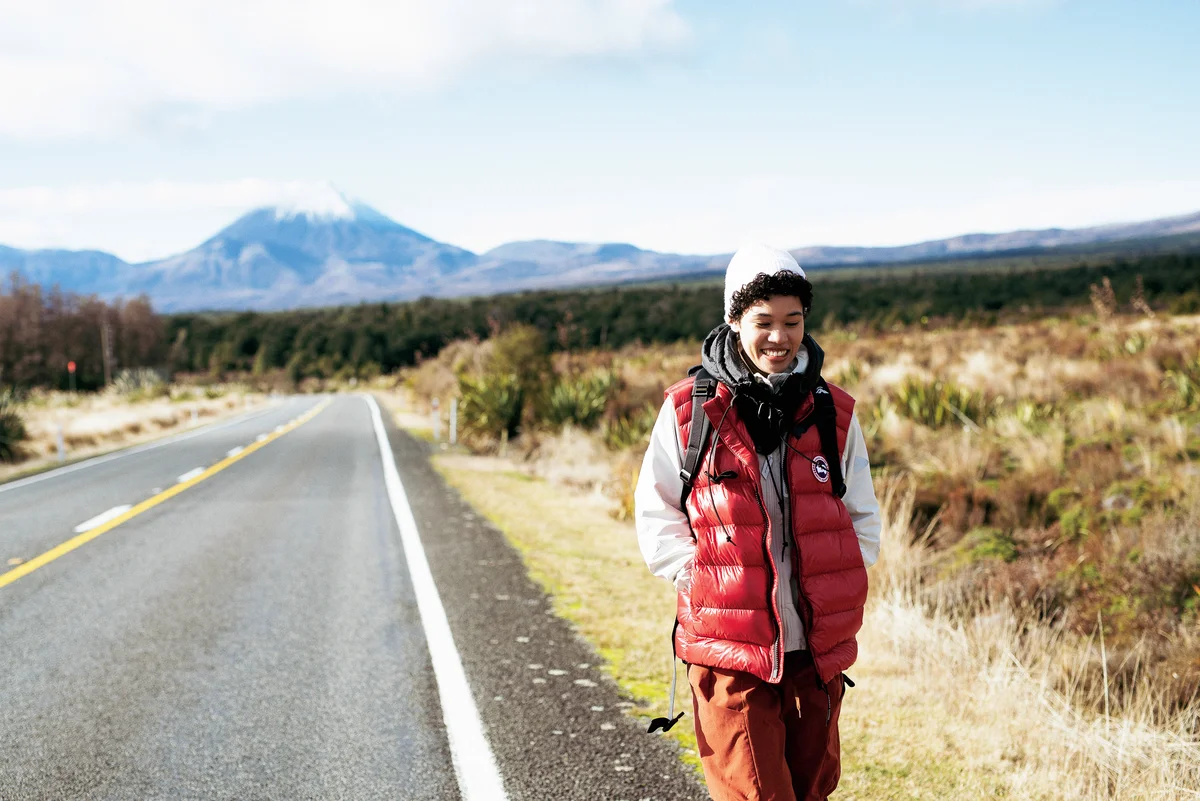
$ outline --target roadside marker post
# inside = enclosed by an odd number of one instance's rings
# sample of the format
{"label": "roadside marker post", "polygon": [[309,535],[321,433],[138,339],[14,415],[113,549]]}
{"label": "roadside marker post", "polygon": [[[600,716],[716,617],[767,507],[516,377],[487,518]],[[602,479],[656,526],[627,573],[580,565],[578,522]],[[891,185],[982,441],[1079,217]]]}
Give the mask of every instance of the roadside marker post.
{"label": "roadside marker post", "polygon": [[439,401],[436,397],[432,399],[432,421],[433,437],[435,441],[440,441],[441,437],[441,425],[439,405]]}
{"label": "roadside marker post", "polygon": [[58,422],[56,429],[57,450],[58,460],[60,464],[65,462],[65,445],[62,424]]}

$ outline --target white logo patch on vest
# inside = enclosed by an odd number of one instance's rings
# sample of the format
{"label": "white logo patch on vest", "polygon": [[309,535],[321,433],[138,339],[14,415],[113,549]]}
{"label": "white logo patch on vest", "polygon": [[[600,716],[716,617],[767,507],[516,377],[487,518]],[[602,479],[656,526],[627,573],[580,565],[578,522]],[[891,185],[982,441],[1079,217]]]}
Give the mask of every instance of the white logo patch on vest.
{"label": "white logo patch on vest", "polygon": [[817,455],[812,461],[812,471],[817,480],[826,484],[829,480],[830,470],[829,465],[824,456]]}

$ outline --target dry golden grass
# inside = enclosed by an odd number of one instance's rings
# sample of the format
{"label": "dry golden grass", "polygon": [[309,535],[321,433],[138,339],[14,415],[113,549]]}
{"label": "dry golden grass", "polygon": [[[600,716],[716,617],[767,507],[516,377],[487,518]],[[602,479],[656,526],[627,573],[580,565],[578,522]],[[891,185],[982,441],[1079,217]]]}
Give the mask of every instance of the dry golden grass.
{"label": "dry golden grass", "polygon": [[[1150,687],[1118,717],[1091,715],[1098,689],[1086,682],[1088,662],[1099,657],[1099,643],[1074,639],[1059,628],[1032,623],[1003,604],[965,614],[955,600],[924,583],[933,555],[911,531],[913,487],[893,480],[882,485],[884,559],[871,570],[872,596],[860,640],[862,654],[852,673],[857,682],[843,710],[844,772],[838,796],[847,799],[993,798],[1034,799],[1188,799],[1200,794],[1200,744],[1196,709],[1165,713],[1163,699]],[[508,536],[524,557],[531,574],[555,600],[556,612],[574,623],[605,660],[608,671],[640,706],[633,712],[643,718],[666,713],[670,627],[674,614],[673,588],[645,571],[631,524],[614,522],[598,497],[516,473],[489,469],[490,458],[441,456],[435,462],[446,479]],[[673,731],[695,764],[695,743],[689,716]],[[676,708],[691,709],[685,687],[680,687]]]}

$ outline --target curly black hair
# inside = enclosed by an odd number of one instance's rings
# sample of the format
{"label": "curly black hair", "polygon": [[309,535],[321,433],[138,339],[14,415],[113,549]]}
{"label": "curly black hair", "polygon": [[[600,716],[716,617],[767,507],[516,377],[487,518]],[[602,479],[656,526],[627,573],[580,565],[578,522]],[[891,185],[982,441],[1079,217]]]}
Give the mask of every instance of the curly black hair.
{"label": "curly black hair", "polygon": [[760,273],[733,294],[730,303],[730,321],[739,320],[750,307],[761,301],[778,296],[793,296],[799,298],[805,317],[810,313],[813,297],[813,289],[811,283],[803,276],[790,270],[781,270],[773,274]]}

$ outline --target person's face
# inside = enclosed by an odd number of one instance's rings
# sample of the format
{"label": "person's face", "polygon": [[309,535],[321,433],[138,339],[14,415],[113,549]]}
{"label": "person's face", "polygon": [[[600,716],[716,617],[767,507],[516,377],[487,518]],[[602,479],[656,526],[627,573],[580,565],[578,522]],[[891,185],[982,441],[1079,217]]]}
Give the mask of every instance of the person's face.
{"label": "person's face", "polygon": [[781,373],[789,369],[799,350],[805,332],[803,307],[798,296],[775,296],[755,304],[747,309],[740,320],[731,321],[730,325],[738,335],[743,352],[757,369],[764,373]]}

